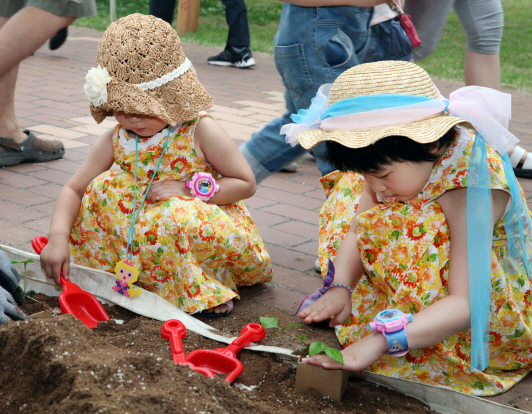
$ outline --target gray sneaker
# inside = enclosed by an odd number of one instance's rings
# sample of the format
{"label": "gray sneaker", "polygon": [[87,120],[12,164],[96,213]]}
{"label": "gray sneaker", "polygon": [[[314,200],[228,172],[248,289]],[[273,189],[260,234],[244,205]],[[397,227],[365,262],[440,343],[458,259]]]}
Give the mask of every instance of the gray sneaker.
{"label": "gray sneaker", "polygon": [[283,172],[290,172],[290,173],[298,171],[297,170],[298,166],[296,162],[290,162],[290,163],[284,166],[280,171]]}
{"label": "gray sneaker", "polygon": [[223,66],[232,66],[240,68],[247,68],[255,66],[255,61],[252,55],[250,47],[238,47],[227,46],[224,51],[217,55],[208,58],[208,64],[212,65]]}
{"label": "gray sneaker", "polygon": [[321,274],[321,269],[320,262],[319,258],[317,258],[314,265],[314,270],[319,273]]}

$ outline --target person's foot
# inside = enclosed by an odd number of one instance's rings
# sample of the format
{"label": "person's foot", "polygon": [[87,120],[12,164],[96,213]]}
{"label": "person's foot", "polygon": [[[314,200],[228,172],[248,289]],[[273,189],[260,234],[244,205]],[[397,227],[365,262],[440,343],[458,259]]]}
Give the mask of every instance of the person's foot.
{"label": "person's foot", "polygon": [[514,171],[516,177],[527,178],[532,178],[532,154],[523,148],[516,144],[509,158]]}
{"label": "person's foot", "polygon": [[290,162],[290,163],[284,166],[280,171],[283,172],[290,172],[290,173],[298,171],[297,170],[298,166],[296,162]]}
{"label": "person's foot", "polygon": [[49,41],[49,47],[51,50],[55,50],[62,46],[66,40],[68,35],[68,26],[59,30]]}
{"label": "person's foot", "polygon": [[239,47],[227,46],[224,51],[217,55],[208,58],[208,64],[212,65],[223,66],[232,66],[240,68],[247,68],[255,66],[255,61],[252,55],[250,47]]}
{"label": "person's foot", "polygon": [[209,309],[202,311],[201,315],[210,318],[216,318],[223,317],[227,316],[232,313],[233,309],[233,301],[231,300],[227,302],[214,307],[214,308]]}
{"label": "person's foot", "polygon": [[30,130],[23,131],[26,139],[21,142],[17,139],[0,136],[0,167],[8,167],[17,165],[23,162],[33,162],[31,161],[44,162],[58,159],[64,156],[65,150],[64,146],[60,140],[45,140],[37,138]]}
{"label": "person's foot", "polygon": [[319,273],[321,274],[321,267],[319,258],[317,258],[314,265],[314,270]]}

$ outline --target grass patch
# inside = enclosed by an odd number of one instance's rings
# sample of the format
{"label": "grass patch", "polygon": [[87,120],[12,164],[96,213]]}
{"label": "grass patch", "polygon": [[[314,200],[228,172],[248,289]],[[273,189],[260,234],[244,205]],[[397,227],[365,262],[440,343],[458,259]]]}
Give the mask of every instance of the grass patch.
{"label": "grass patch", "polygon": [[[521,89],[532,93],[532,26],[529,21],[529,0],[503,0],[505,19],[504,34],[501,49],[501,81],[502,87]],[[457,16],[453,10],[446,25],[438,47],[432,55],[419,64],[436,78],[463,81],[463,71],[466,37]],[[251,46],[253,51],[273,53],[273,38],[278,26],[283,2],[271,0],[246,0],[251,38]],[[183,41],[203,45],[224,47],[227,36],[224,7],[220,0],[201,0],[199,28],[198,32],[181,36]],[[110,21],[109,10],[109,0],[97,0],[98,16],[78,19],[74,24],[80,26],[93,28],[102,31],[106,29]],[[128,0],[126,1],[117,1],[117,16],[122,17],[132,13],[149,13],[149,0]]]}

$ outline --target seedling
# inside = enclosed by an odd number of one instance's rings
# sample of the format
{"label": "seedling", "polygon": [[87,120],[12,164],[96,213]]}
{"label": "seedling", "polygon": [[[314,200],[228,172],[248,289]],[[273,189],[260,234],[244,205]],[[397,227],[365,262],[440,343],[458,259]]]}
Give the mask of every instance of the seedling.
{"label": "seedling", "polygon": [[9,261],[13,264],[18,263],[22,263],[24,266],[24,286],[23,290],[19,285],[16,289],[16,292],[22,295],[23,299],[24,299],[29,296],[29,297],[34,298],[36,294],[34,290],[27,291],[27,264],[35,262],[32,258],[28,258],[24,261],[14,260]]}
{"label": "seedling", "polygon": [[324,353],[336,361],[343,365],[343,356],[340,351],[337,350],[322,342],[315,342],[309,343],[307,337],[303,334],[298,338],[286,331],[289,329],[297,327],[303,324],[291,324],[282,328],[278,327],[278,319],[274,317],[260,317],[260,322],[265,329],[276,328],[278,331],[275,336],[279,335],[283,332],[302,343],[305,347],[301,349],[308,349],[308,355],[313,356],[322,353]]}

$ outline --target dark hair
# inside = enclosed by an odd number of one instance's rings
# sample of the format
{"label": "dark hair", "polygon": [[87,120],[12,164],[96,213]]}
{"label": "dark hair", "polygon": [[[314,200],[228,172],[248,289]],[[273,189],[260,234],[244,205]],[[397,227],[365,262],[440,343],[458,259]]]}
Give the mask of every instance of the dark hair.
{"label": "dark hair", "polygon": [[[429,151],[430,144],[420,144],[405,136],[390,136],[381,139],[369,146],[355,149],[347,147],[334,141],[326,141],[327,150],[325,156],[327,160],[335,169],[343,171],[353,171],[361,173],[374,173],[379,171],[385,166],[395,162],[410,162],[419,163],[427,161],[431,162],[436,160],[439,156]],[[451,128],[448,132],[436,141],[439,149],[453,141],[455,137],[455,129]]]}

